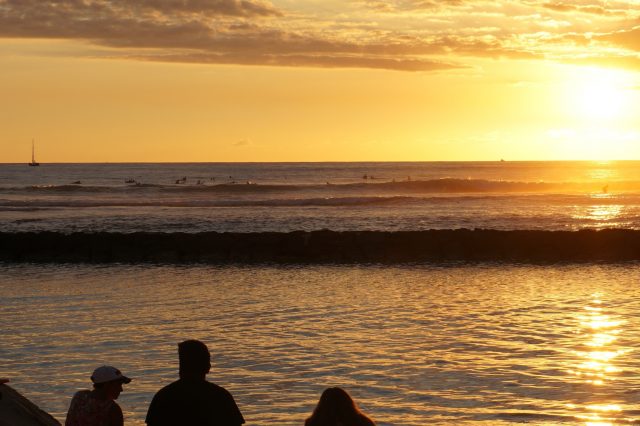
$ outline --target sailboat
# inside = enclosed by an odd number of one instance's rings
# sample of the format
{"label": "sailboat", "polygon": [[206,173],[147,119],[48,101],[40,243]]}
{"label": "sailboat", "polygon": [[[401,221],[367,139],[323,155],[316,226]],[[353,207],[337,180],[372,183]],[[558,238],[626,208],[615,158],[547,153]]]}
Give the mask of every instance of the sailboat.
{"label": "sailboat", "polygon": [[30,163],[27,164],[30,166],[37,166],[41,165],[39,163],[35,161],[35,160],[34,141],[32,139],[32,158]]}

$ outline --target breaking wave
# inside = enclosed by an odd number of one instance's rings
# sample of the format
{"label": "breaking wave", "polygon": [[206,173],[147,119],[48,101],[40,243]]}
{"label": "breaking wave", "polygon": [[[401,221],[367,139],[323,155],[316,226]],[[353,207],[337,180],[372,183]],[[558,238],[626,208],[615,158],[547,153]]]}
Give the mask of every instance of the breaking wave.
{"label": "breaking wave", "polygon": [[611,196],[595,197],[588,195],[576,195],[533,194],[511,195],[491,194],[459,196],[454,195],[410,196],[393,195],[389,196],[320,197],[308,198],[267,198],[263,199],[201,198],[180,198],[168,199],[161,196],[94,198],[48,198],[24,200],[20,199],[0,199],[0,211],[33,211],[56,208],[142,207],[209,208],[262,207],[284,208],[291,207],[325,207],[428,206],[442,204],[483,202],[483,201],[512,203],[522,201],[552,205],[562,204],[579,205],[616,205],[622,203],[628,206],[640,205],[640,193]]}
{"label": "breaking wave", "polygon": [[16,192],[61,192],[65,193],[100,192],[130,192],[159,191],[173,193],[260,193],[318,190],[345,191],[379,191],[403,193],[518,193],[578,192],[621,191],[640,191],[640,181],[621,181],[604,184],[600,182],[528,182],[476,179],[442,178],[438,179],[394,182],[336,183],[327,182],[321,185],[299,184],[279,185],[250,182],[217,184],[175,184],[167,185],[142,183],[110,186],[101,186],[77,184],[53,185],[37,185],[25,187],[4,188],[5,191]]}

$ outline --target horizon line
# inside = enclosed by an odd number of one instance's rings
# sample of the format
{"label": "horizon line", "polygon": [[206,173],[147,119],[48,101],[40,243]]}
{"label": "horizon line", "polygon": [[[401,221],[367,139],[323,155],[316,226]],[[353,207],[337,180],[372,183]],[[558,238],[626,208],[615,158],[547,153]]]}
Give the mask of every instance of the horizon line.
{"label": "horizon line", "polygon": [[[326,160],[310,161],[304,160],[294,161],[59,161],[45,162],[39,161],[40,165],[77,164],[269,164],[273,164],[316,163],[314,164],[323,163],[516,163],[539,162],[589,162],[598,163],[621,162],[629,162],[640,161],[640,158],[636,159],[539,159],[517,160],[506,160],[502,159],[494,160]],[[28,162],[20,161],[22,162],[0,162],[0,165],[28,165]]]}

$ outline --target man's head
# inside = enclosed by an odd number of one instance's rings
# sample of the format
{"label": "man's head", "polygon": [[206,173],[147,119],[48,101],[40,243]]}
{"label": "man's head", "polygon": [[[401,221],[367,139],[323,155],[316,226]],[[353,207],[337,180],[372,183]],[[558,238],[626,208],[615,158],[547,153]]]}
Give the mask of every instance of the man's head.
{"label": "man's head", "polygon": [[180,377],[203,377],[209,373],[211,365],[210,360],[210,354],[206,345],[198,340],[187,340],[178,344],[179,362],[179,371]]}
{"label": "man's head", "polygon": [[123,375],[119,370],[114,367],[105,365],[95,369],[91,377],[93,383],[94,389],[101,391],[107,399],[111,399],[113,400],[117,399],[122,390],[122,384],[127,384],[131,382],[130,378]]}

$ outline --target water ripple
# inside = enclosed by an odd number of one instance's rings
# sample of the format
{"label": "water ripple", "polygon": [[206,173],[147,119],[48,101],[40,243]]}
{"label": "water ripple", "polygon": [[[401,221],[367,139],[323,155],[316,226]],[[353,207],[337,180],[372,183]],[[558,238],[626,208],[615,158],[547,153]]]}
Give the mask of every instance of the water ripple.
{"label": "water ripple", "polygon": [[39,265],[0,265],[2,336],[2,376],[11,376],[14,386],[62,420],[74,391],[89,386],[89,372],[102,363],[115,364],[134,379],[119,399],[129,425],[142,425],[149,401],[158,388],[176,378],[176,343],[189,337],[207,341],[214,355],[211,379],[231,390],[250,425],[300,425],[312,410],[322,390],[328,386],[345,386],[380,425],[469,424],[633,424],[639,417],[640,360],[635,356],[640,343],[640,290],[635,286],[640,265],[525,266],[490,265],[400,266],[227,267]]}

